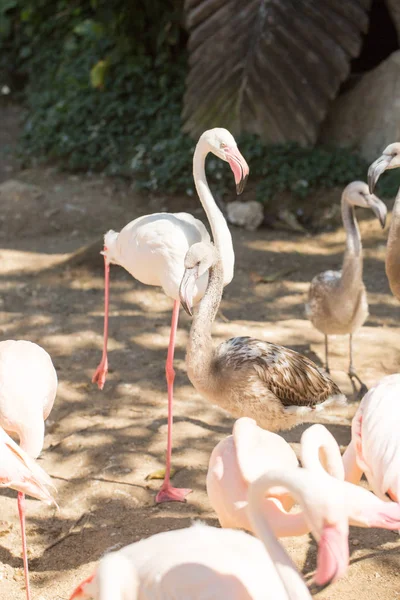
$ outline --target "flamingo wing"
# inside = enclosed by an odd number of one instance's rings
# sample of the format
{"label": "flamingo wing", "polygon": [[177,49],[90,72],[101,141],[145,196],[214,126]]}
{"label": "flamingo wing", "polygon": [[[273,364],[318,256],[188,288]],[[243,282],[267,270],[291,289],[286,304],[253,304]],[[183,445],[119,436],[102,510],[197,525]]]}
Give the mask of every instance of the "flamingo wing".
{"label": "flamingo wing", "polygon": [[355,443],[358,465],[363,469],[372,488],[376,495],[385,500],[387,494],[395,501],[400,501],[400,430],[399,426],[400,416],[400,374],[395,374],[384,378],[365,395],[352,422],[352,437]]}

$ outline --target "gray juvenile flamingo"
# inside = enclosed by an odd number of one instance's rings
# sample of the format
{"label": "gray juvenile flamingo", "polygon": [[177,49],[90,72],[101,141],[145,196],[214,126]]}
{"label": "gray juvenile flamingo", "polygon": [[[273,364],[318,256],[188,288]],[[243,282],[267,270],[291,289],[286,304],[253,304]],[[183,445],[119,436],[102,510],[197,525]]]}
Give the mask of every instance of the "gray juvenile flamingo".
{"label": "gray juvenile flamingo", "polygon": [[329,374],[328,353],[328,335],[349,335],[349,351],[350,357],[348,374],[355,393],[356,389],[353,379],[357,379],[360,385],[359,393],[361,397],[366,393],[367,389],[358,376],[353,365],[353,349],[352,345],[353,335],[363,324],[368,316],[368,305],[366,289],[362,279],[363,263],[361,238],[355,214],[354,206],[362,207],[371,209],[379,220],[382,227],[385,226],[387,210],[386,205],[378,198],[370,193],[366,183],[359,181],[355,181],[346,186],[342,194],[341,205],[343,223],[346,233],[346,247],[341,271],[325,271],[314,277],[310,286],[306,314],[316,329],[325,335],[325,368]]}

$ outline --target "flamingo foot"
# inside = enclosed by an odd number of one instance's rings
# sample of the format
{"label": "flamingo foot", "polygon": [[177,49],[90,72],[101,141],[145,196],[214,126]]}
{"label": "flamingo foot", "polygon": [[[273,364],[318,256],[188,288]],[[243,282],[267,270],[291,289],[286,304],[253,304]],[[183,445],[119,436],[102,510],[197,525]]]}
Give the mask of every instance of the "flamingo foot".
{"label": "flamingo foot", "polygon": [[103,390],[105,382],[106,382],[106,378],[108,371],[108,361],[102,359],[95,372],[92,378],[92,383],[97,383],[99,390]]}
{"label": "flamingo foot", "polygon": [[156,499],[156,504],[167,502],[186,502],[186,496],[192,492],[192,490],[183,488],[176,488],[172,487],[170,483],[164,483],[161,488],[157,494]]}

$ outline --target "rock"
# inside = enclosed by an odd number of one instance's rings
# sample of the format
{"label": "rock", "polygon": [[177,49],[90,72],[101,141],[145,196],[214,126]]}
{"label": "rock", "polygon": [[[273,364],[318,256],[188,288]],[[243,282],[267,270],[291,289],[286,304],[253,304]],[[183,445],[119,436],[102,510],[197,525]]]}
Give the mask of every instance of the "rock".
{"label": "rock", "polygon": [[254,231],[260,226],[264,218],[264,212],[263,207],[258,201],[251,201],[246,203],[238,201],[234,201],[226,205],[227,218],[229,222],[240,227],[242,227],[249,231]]}
{"label": "rock", "polygon": [[321,131],[320,141],[327,144],[336,144],[342,146],[354,146],[368,162],[372,162],[388,144],[400,138],[400,50],[392,54],[375,69],[365,74],[357,84],[348,92],[340,96],[333,104],[328,117]]}
{"label": "rock", "polygon": [[15,202],[30,200],[35,200],[41,197],[43,194],[42,190],[39,187],[16,180],[10,179],[1,184],[0,185],[0,201],[4,201],[6,198]]}
{"label": "rock", "polygon": [[399,44],[400,42],[400,5],[398,0],[386,0],[386,4],[390,14],[397,33]]}

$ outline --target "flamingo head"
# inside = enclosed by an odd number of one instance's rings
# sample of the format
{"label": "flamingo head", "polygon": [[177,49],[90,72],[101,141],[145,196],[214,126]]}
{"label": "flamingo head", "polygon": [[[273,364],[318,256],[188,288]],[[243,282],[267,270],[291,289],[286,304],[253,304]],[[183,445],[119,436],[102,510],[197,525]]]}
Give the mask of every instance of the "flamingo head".
{"label": "flamingo head", "polygon": [[[343,492],[343,483],[326,474],[320,482],[313,472],[305,472],[303,477],[308,482],[304,497],[300,503],[303,510],[304,517],[314,537],[318,544],[317,567],[314,579],[315,585],[325,587],[345,574],[349,561],[348,535],[349,531],[348,509],[346,496]],[[320,492],[323,487],[323,493]]]}
{"label": "flamingo head", "polygon": [[347,570],[349,559],[348,534],[348,525],[345,532],[338,524],[331,524],[325,523],[319,542],[317,561],[317,568],[314,581],[316,585],[325,587],[337,579],[343,576]]}
{"label": "flamingo head", "polygon": [[191,246],[186,254],[184,263],[185,269],[181,283],[179,293],[182,306],[189,315],[192,317],[194,292],[197,279],[203,275],[218,259],[218,253],[214,245],[209,242],[199,242]]}
{"label": "flamingo head", "polygon": [[392,143],[386,147],[381,156],[370,165],[368,172],[368,183],[370,191],[373,192],[376,184],[381,174],[386,170],[400,167],[400,143]]}
{"label": "flamingo head", "polygon": [[361,181],[354,181],[346,186],[343,192],[343,197],[352,205],[371,209],[379,220],[382,228],[385,227],[387,212],[387,207],[379,198],[370,192],[366,183]]}
{"label": "flamingo head", "polygon": [[249,168],[246,161],[238,149],[235,139],[229,131],[223,128],[214,128],[203,133],[200,140],[205,141],[208,146],[209,151],[223,160],[229,163],[235,178],[236,190],[238,195],[242,193],[246,184],[249,173]]}

